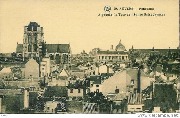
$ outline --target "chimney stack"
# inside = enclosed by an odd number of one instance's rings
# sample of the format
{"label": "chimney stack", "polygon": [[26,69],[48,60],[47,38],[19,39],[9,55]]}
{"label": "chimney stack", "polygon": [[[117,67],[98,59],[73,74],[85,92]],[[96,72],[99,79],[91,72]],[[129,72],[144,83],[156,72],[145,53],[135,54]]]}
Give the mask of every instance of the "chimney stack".
{"label": "chimney stack", "polygon": [[111,45],[111,50],[113,50],[113,45]]}
{"label": "chimney stack", "polygon": [[24,109],[28,108],[29,106],[29,91],[26,89],[24,89]]}
{"label": "chimney stack", "polygon": [[109,65],[107,65],[107,74],[109,74]]}

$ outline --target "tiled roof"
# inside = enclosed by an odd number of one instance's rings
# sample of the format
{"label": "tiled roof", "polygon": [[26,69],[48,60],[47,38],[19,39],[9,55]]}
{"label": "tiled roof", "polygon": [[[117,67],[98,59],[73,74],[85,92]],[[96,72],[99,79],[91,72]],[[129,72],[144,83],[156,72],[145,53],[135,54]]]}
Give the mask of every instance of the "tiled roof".
{"label": "tiled roof", "polygon": [[112,51],[106,50],[108,51],[98,51],[98,54],[128,54],[128,52],[124,51]]}
{"label": "tiled roof", "polygon": [[22,53],[23,51],[23,44],[17,44],[16,51],[16,53]]}
{"label": "tiled roof", "polygon": [[53,53],[57,52],[62,53],[70,53],[70,45],[68,44],[46,44],[46,48],[48,53]]}

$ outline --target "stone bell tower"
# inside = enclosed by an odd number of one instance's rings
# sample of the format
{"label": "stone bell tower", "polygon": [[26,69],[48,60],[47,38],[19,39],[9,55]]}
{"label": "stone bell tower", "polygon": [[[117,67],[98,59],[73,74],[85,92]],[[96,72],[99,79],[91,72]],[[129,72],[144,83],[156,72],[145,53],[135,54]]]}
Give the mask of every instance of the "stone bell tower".
{"label": "stone bell tower", "polygon": [[24,26],[24,30],[23,43],[23,57],[40,57],[42,54],[42,45],[44,41],[44,36],[43,27],[39,27],[41,26],[37,23],[35,22],[30,22],[28,26]]}

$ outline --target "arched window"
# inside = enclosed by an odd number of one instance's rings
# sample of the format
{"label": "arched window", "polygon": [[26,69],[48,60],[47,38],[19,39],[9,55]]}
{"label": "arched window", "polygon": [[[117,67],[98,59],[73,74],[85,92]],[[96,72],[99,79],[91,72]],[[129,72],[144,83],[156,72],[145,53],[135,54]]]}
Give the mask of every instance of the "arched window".
{"label": "arched window", "polygon": [[31,52],[31,45],[28,45],[28,52]]}

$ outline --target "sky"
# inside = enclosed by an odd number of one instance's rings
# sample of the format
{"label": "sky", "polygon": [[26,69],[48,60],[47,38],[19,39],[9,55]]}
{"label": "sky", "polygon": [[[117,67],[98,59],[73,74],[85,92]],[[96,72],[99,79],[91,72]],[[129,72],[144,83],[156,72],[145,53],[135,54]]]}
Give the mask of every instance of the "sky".
{"label": "sky", "polygon": [[[71,45],[72,53],[80,53],[83,49],[87,52],[94,48],[109,49],[111,45],[116,46],[119,42],[120,39],[123,45],[128,49],[132,47],[137,48],[141,48],[145,49],[154,47],[157,48],[176,48],[179,44],[179,13],[178,0],[99,0],[56,0],[0,0],[0,53],[15,52],[17,43],[23,43],[23,34],[24,26],[28,25],[30,21],[37,22],[40,26],[44,28],[44,40],[48,43],[56,43],[63,44],[67,43]],[[165,14],[165,16],[153,17],[155,16],[137,16],[120,16],[102,17],[97,15],[105,13],[112,13],[113,15],[116,13],[132,14],[135,13],[158,13]],[[120,8],[125,7],[130,7],[134,10],[119,10],[115,11],[114,7]],[[105,6],[111,7],[111,11],[109,12],[103,10]],[[154,10],[139,10],[139,8],[154,8]]]}

